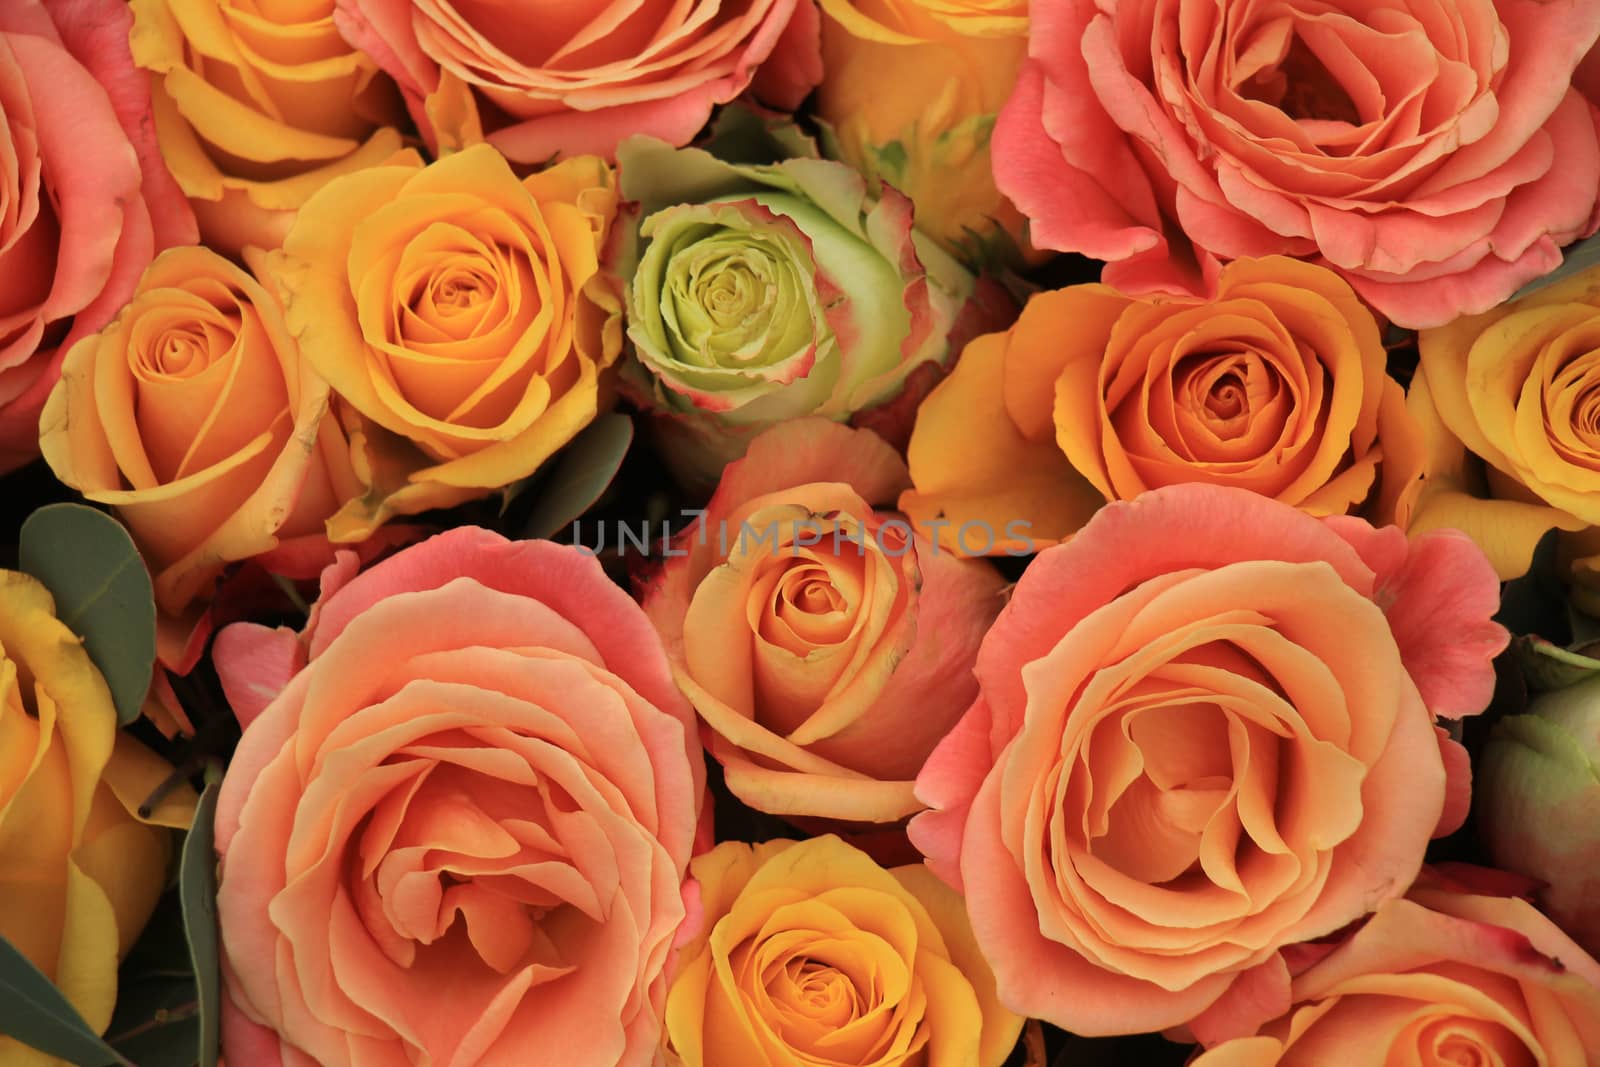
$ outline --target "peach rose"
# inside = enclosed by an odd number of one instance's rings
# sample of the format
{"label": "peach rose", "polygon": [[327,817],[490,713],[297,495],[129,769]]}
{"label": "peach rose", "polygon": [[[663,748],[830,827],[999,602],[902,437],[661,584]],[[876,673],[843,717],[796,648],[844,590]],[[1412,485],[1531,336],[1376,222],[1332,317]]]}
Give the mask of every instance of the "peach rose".
{"label": "peach rose", "polygon": [[713,498],[643,594],[644,609],[663,638],[679,686],[701,713],[708,752],[722,764],[729,790],[755,809],[787,815],[888,824],[919,810],[912,782],[935,743],[955,724],[977,691],[970,671],[980,640],[1000,609],[1003,578],[984,561],[962,559],[912,535],[908,523],[882,508],[906,485],[906,469],[896,453],[874,433],[811,417],[782,424],[755,438],[746,457],[728,466]]}
{"label": "peach rose", "polygon": [[947,530],[975,521],[1000,529],[1010,520],[1027,520],[1024,539],[998,541],[991,552],[1047,545],[1071,535],[1106,501],[1130,499],[1149,489],[1190,481],[1249,489],[1320,516],[1360,511],[1380,522],[1405,521],[1422,469],[1422,443],[1400,386],[1386,375],[1386,354],[1375,319],[1336,273],[1284,256],[1234,262],[1221,270],[1215,298],[1132,298],[1104,285],[1082,285],[1036,294],[1010,332],[981,337],[968,345],[951,374],[919,408],[908,454],[915,489],[901,498],[901,507],[920,524],[943,520]]}
{"label": "peach rose", "polygon": [[1033,11],[1029,61],[995,131],[998,187],[1031,219],[1034,244],[1108,260],[1103,281],[1129,291],[1191,291],[1212,285],[1220,261],[1278,253],[1310,258],[1340,271],[1366,300],[1397,324],[1418,329],[1491,308],[1561,262],[1560,246],[1595,230],[1600,154],[1596,109],[1570,86],[1574,68],[1600,35],[1600,5],[1569,0],[1341,0],[1260,5],[1208,0],[1060,0]]}
{"label": "peach rose", "polygon": [[206,244],[233,255],[246,246],[277,248],[301,204],[332,177],[382,163],[403,147],[396,124],[404,115],[396,89],[370,57],[345,44],[333,22],[334,0],[277,4],[238,0],[131,0],[134,22],[130,41],[135,61],[151,73],[153,118],[162,156],[194,208]]}
{"label": "peach rose", "polygon": [[1466,317],[1419,336],[1420,365],[1409,391],[1408,402],[1427,435],[1427,477],[1411,527],[1415,531],[1451,526],[1468,532],[1486,552],[1504,580],[1526,573],[1539,540],[1553,528],[1568,532],[1561,549],[1586,609],[1600,609],[1600,435],[1595,431],[1600,402],[1600,268],[1590,268],[1481,316]]}
{"label": "peach rose", "polygon": [[[675,689],[657,639],[637,606],[578,550],[545,542],[514,542],[465,526],[411,547],[345,584],[319,603],[303,666],[247,727],[223,783],[215,823],[221,870],[218,904],[225,978],[223,1045],[228,1062],[256,1067],[344,1067],[368,1063],[521,1064],[554,1048],[569,1067],[647,1067],[657,1055],[668,952],[685,913],[681,892],[705,781],[690,710]],[[294,637],[281,635],[218,664],[233,691],[270,691],[297,662],[273,649]]]}
{"label": "peach rose", "polygon": [[919,228],[971,265],[1016,252],[1007,246],[1022,237],[1023,217],[995,188],[990,145],[995,118],[1011,91],[1027,51],[1027,4],[1012,0],[822,0],[822,52],[825,73],[814,104],[833,157],[843,159],[874,182],[887,184],[912,199]]}
{"label": "peach rose", "polygon": [[1290,975],[1282,949],[1339,930],[1411,884],[1432,834],[1459,826],[1467,808],[1465,752],[1433,725],[1433,715],[1479,712],[1493,693],[1492,659],[1508,637],[1489,617],[1498,609],[1498,584],[1480,553],[1462,536],[1439,532],[1408,546],[1403,533],[1342,516],[1322,520],[1245,490],[1182,484],[1105,507],[1071,542],[1041,552],[1025,573],[977,657],[980,696],[919,774],[916,794],[933,809],[911,821],[910,835],[939,875],[965,891],[977,938],[995,969],[1001,1000],[1013,1009],[1088,1036],[1184,1026],[1207,1042],[1247,1032],[1288,1007]]}
{"label": "peach rose", "polygon": [[733,6],[714,0],[655,0],[620,5],[602,0],[566,0],[529,7],[475,0],[337,0],[335,19],[347,38],[395,78],[430,145],[456,146],[488,133],[488,141],[518,163],[539,163],[578,152],[609,156],[620,141],[631,134],[648,134],[682,146],[706,126],[714,106],[729,102],[752,86],[771,105],[793,111],[821,77],[816,10],[811,0],[754,0]]}
{"label": "peach rose", "polygon": [[802,841],[778,840],[755,845],[729,842],[693,859],[690,868],[703,908],[703,928],[685,943],[665,1007],[668,1049],[684,1067],[833,1067],[1001,1067],[1016,1043],[1023,1021],[996,1001],[992,974],[977,947],[959,897],[919,864],[887,870],[837,837],[829,835]]}
{"label": "peach rose", "polygon": [[335,178],[307,202],[269,268],[282,292],[287,324],[310,364],[348,405],[375,426],[360,442],[374,458],[368,491],[335,514],[327,529],[336,542],[361,542],[391,517],[462,504],[527,477],[590,422],[607,396],[602,376],[622,350],[621,284],[600,266],[618,199],[611,169],[596,157],[578,157],[521,180],[497,151],[482,144],[424,167],[415,162],[398,162]]}
{"label": "peach rose", "polygon": [[207,248],[189,247],[163,252],[144,273],[128,304],[105,329],[73,346],[41,419],[41,450],[56,476],[91,500],[111,505],[127,525],[154,575],[163,663],[183,671],[194,661],[189,639],[225,565],[275,550],[284,540],[320,536],[327,518],[363,489],[352,463],[349,442],[337,419],[329,417],[329,387],[308,365],[287,329],[277,300],[254,278]]}
{"label": "peach rose", "polygon": [[[52,596],[39,582],[24,574],[0,569],[0,766],[0,933],[51,980],[97,1034],[110,1023],[116,998],[118,965],[143,929],[165,887],[174,841],[166,828],[188,828],[196,798],[186,785],[171,793],[150,816],[141,819],[137,810],[173,768],[125,733],[119,733],[112,695],[79,639],[56,615]],[[0,1062],[9,1067],[57,1067],[61,1062],[0,1033]],[[5,1011],[16,1010],[9,992]]]}
{"label": "peach rose", "polygon": [[1409,1064],[1582,1065],[1600,1063],[1600,965],[1529,904],[1520,899],[1482,895],[1430,885],[1413,891],[1407,899],[1388,902],[1346,942],[1293,981],[1294,1010],[1264,1026],[1258,1035],[1227,1042],[1198,1057],[1192,1067],[1322,1067],[1329,1064]]}
{"label": "peach rose", "polygon": [[38,418],[67,351],[76,340],[101,328],[129,298],[140,273],[159,249],[197,240],[194,218],[163,164],[148,124],[149,94],[128,53],[129,14],[120,0],[7,0],[0,8],[0,291],[0,474],[38,456]]}

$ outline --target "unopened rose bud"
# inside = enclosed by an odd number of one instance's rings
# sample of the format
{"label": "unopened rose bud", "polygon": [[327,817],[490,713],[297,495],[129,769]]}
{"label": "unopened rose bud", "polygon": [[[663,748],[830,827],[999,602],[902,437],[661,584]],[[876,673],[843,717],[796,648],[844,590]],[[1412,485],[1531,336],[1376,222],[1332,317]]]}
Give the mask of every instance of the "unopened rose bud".
{"label": "unopened rose bud", "polygon": [[1527,713],[1502,720],[1486,749],[1478,777],[1479,817],[1491,855],[1497,864],[1549,884],[1539,900],[1546,912],[1591,953],[1600,947],[1600,824],[1594,816],[1600,805],[1600,675],[1536,697]]}

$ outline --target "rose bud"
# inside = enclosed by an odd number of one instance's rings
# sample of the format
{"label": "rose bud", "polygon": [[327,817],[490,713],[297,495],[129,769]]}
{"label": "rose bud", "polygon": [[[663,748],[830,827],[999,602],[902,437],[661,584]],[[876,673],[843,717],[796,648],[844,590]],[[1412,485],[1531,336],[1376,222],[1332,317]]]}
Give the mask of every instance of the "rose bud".
{"label": "rose bud", "polygon": [[1478,821],[1495,864],[1548,883],[1538,902],[1565,931],[1592,953],[1600,949],[1600,826],[1593,815],[1600,804],[1600,675],[1536,697],[1526,714],[1508,717],[1497,724],[1478,767]]}

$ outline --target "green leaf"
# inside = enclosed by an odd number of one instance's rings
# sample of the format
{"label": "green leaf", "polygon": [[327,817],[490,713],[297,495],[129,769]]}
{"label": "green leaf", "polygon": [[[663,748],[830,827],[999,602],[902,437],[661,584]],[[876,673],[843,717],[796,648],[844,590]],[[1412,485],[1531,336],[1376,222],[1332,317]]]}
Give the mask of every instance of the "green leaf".
{"label": "green leaf", "polygon": [[176,886],[165,894],[119,971],[116,1009],[104,1040],[139,1067],[195,1067],[200,1041],[197,994]]}
{"label": "green leaf", "polygon": [[20,569],[37,579],[48,588],[56,602],[57,615],[68,628],[83,638],[85,649],[103,675],[114,700],[120,725],[137,720],[151,681],[155,655],[156,610],[150,576],[128,533],[114,518],[94,508],[63,502],[38,509],[22,525],[19,538]]}
{"label": "green leaf", "polygon": [[614,480],[632,443],[634,432],[631,419],[624,414],[610,413],[597,418],[552,461],[551,473],[541,488],[531,514],[523,526],[521,537],[525,539],[547,538],[559,533],[593,506]]}
{"label": "green leaf", "polygon": [[194,1067],[201,1038],[195,984],[188,975],[151,979],[120,986],[116,1013],[106,1038],[118,1051],[140,1067]]}
{"label": "green leaf", "polygon": [[207,773],[208,781],[197,806],[193,823],[186,837],[180,862],[179,891],[196,988],[199,1025],[198,1067],[215,1067],[219,1056],[220,968],[216,914],[217,883],[214,844],[214,822],[219,784],[214,773]]}
{"label": "green leaf", "polygon": [[1600,265],[1600,234],[1572,244],[1565,249],[1562,264],[1553,271],[1527,284],[1512,295],[1511,300],[1516,300],[1592,267]]}
{"label": "green leaf", "polygon": [[0,1006],[0,1031],[35,1049],[81,1067],[134,1067],[102,1040],[47,977],[7,939],[0,935]]}

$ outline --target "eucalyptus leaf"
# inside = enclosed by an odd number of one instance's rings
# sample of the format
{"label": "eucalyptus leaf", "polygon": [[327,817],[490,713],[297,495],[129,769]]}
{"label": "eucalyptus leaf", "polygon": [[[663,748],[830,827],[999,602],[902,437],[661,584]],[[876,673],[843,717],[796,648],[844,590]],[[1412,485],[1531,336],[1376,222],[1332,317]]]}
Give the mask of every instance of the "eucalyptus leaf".
{"label": "eucalyptus leaf", "polygon": [[151,577],[126,530],[110,515],[85,505],[62,503],[39,508],[23,523],[19,537],[20,568],[47,587],[56,601],[57,615],[68,628],[83,638],[85,649],[102,674],[112,695],[120,725],[137,720],[150,684],[155,657],[156,612]]}
{"label": "eucalyptus leaf", "polygon": [[131,1063],[102,1040],[50,980],[6,938],[0,935],[0,1033],[8,1034],[24,1044],[79,1067],[134,1067]]}
{"label": "eucalyptus leaf", "polygon": [[180,865],[179,892],[194,977],[198,1015],[198,1067],[216,1067],[219,1055],[220,969],[216,915],[217,882],[214,843],[214,823],[219,783],[208,773],[208,781],[197,806],[193,822],[184,843]]}
{"label": "eucalyptus leaf", "polygon": [[624,414],[610,413],[598,417],[554,458],[550,474],[540,488],[531,514],[523,525],[521,537],[525,539],[549,538],[565,529],[597,502],[616,477],[632,443],[634,432],[632,420]]}
{"label": "eucalyptus leaf", "polygon": [[116,1013],[107,1033],[107,1040],[122,1054],[140,1067],[195,1067],[200,1041],[200,1024],[195,984],[190,976],[184,975],[125,983],[119,987]]}
{"label": "eucalyptus leaf", "polygon": [[1509,299],[1516,300],[1600,264],[1600,235],[1595,235],[1570,245],[1564,251],[1562,264],[1553,271],[1523,286]]}
{"label": "eucalyptus leaf", "polygon": [[117,1004],[104,1040],[139,1067],[193,1067],[198,1060],[199,1040],[198,1000],[178,891],[175,885],[163,897],[119,970]]}

